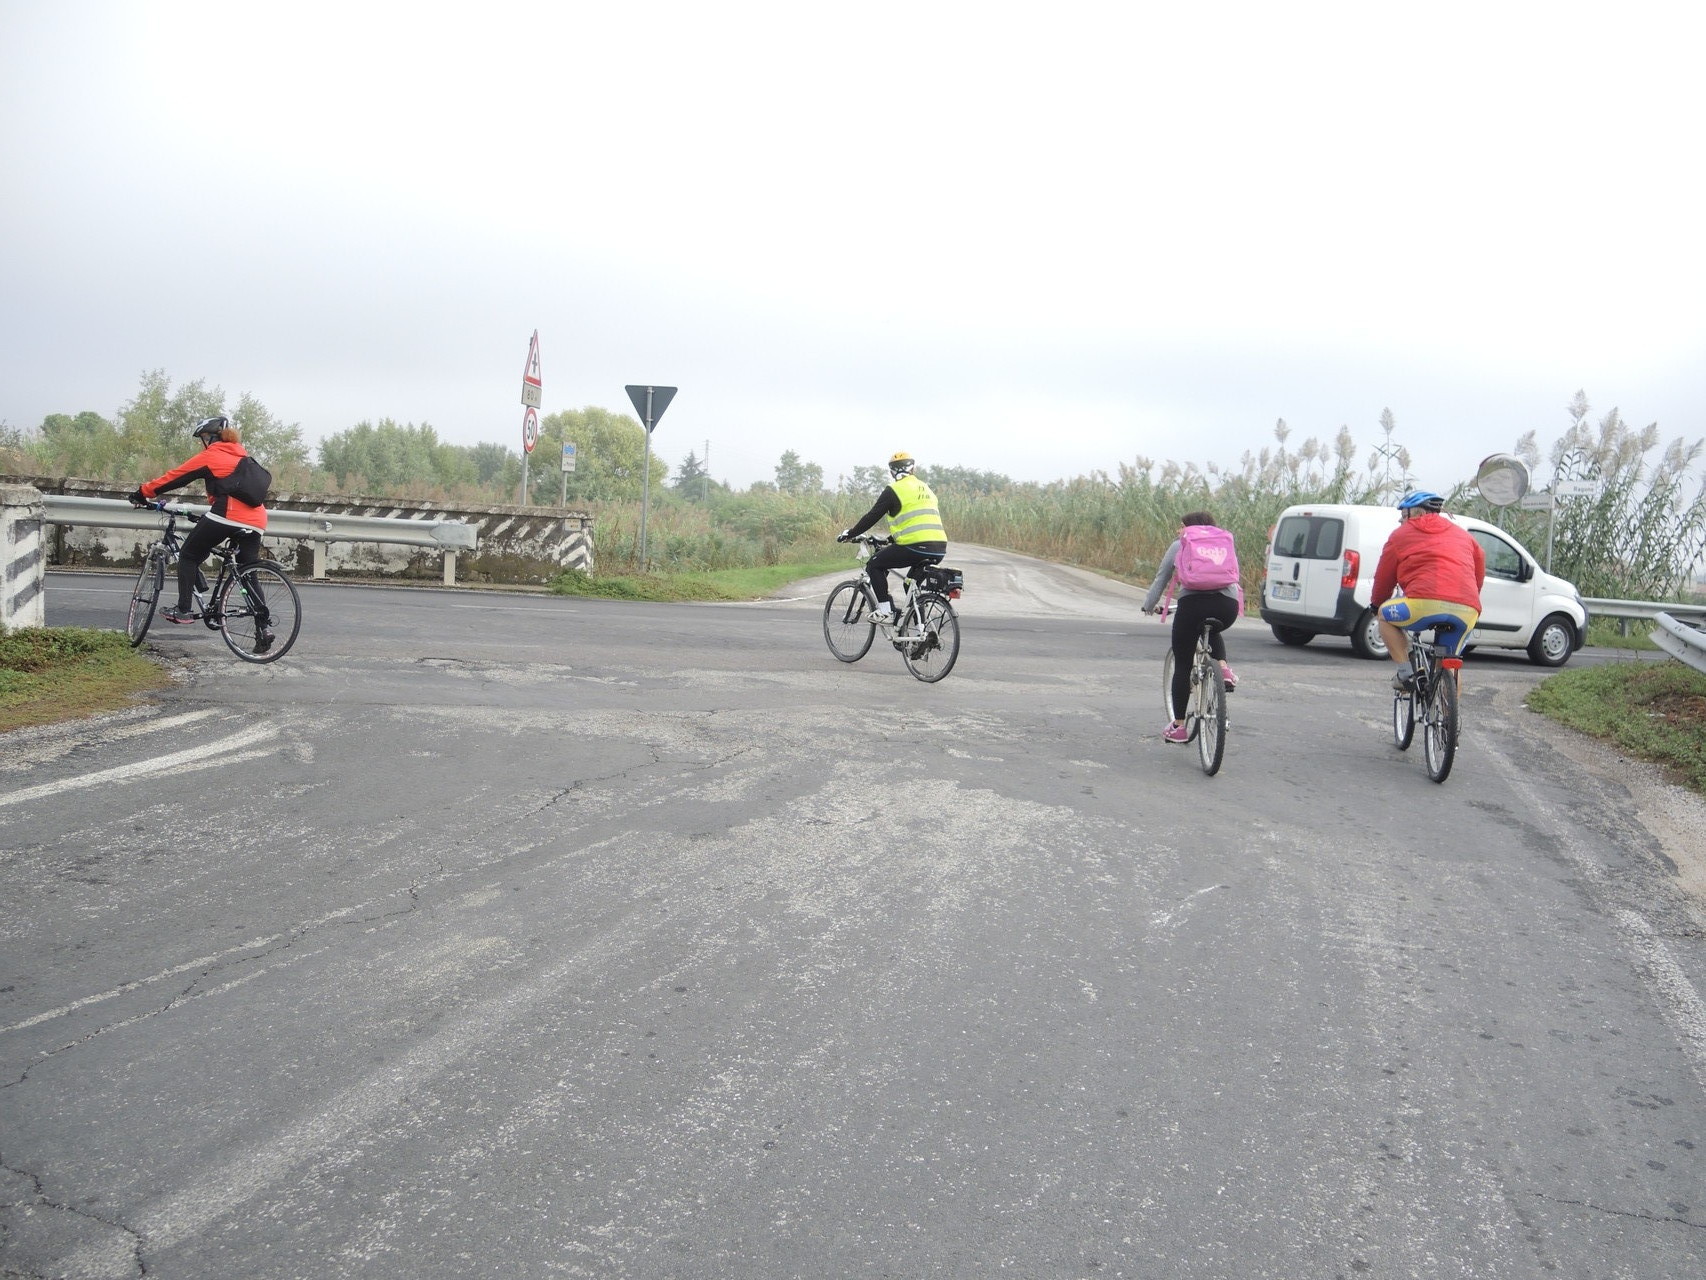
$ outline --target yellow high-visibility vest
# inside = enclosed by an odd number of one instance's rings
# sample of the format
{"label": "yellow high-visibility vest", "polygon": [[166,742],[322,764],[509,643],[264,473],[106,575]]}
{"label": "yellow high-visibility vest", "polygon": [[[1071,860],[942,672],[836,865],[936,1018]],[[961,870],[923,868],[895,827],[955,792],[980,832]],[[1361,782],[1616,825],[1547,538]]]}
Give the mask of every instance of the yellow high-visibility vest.
{"label": "yellow high-visibility vest", "polygon": [[923,481],[909,473],[893,479],[891,486],[901,501],[901,511],[889,520],[890,533],[896,543],[901,545],[932,541],[947,541],[935,494]]}

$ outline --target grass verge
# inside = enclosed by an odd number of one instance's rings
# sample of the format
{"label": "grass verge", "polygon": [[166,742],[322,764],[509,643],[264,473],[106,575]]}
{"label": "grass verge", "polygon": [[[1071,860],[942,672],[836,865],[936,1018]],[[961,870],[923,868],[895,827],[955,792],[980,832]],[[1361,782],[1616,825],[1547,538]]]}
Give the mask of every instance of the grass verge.
{"label": "grass verge", "polygon": [[763,598],[791,582],[844,569],[851,575],[860,566],[849,552],[841,551],[818,560],[769,566],[661,575],[588,575],[572,571],[559,576],[550,586],[556,594],[641,601],[746,601]]}
{"label": "grass verge", "polygon": [[1706,796],[1706,676],[1678,661],[1652,662],[1630,661],[1575,668],[1549,678],[1529,692],[1527,706],[1576,730],[1612,743],[1628,753],[1664,766],[1679,782]]}
{"label": "grass verge", "polygon": [[96,714],[129,705],[141,693],[167,685],[170,680],[157,665],[133,651],[125,635],[112,631],[65,627],[17,629],[0,634],[0,732]]}

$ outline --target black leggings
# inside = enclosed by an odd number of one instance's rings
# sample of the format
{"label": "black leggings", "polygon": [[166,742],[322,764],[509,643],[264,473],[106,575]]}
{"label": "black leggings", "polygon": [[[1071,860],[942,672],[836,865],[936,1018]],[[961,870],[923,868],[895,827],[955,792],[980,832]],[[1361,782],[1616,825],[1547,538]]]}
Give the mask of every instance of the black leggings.
{"label": "black leggings", "polygon": [[177,571],[178,585],[178,611],[187,613],[191,608],[197,570],[216,545],[228,537],[236,547],[238,564],[243,567],[261,559],[261,535],[257,532],[204,518],[195,525],[182,544]]}
{"label": "black leggings", "polygon": [[[1190,676],[1198,637],[1206,620],[1218,619],[1223,627],[1232,625],[1238,617],[1238,601],[1218,592],[1180,594],[1175,604],[1171,644],[1174,657],[1171,691],[1172,705],[1176,718],[1182,718],[1190,693]],[[1225,644],[1220,630],[1211,632],[1211,651],[1216,659],[1224,662],[1226,658]]]}

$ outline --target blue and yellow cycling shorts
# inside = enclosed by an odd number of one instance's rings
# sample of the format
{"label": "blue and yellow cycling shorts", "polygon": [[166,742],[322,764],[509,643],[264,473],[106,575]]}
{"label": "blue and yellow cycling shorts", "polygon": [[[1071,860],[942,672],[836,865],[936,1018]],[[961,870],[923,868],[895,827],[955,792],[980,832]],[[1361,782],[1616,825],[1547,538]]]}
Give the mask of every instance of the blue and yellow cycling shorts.
{"label": "blue and yellow cycling shorts", "polygon": [[1459,656],[1466,640],[1478,621],[1479,611],[1465,605],[1437,600],[1403,597],[1396,597],[1382,605],[1379,612],[1382,619],[1414,633],[1431,627],[1435,629],[1435,641],[1447,656]]}

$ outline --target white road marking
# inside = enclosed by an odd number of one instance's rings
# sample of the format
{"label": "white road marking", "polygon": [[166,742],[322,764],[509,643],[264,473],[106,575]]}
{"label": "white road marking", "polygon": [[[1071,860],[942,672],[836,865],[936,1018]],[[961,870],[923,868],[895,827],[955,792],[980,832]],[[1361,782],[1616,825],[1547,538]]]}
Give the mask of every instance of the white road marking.
{"label": "white road marking", "polygon": [[65,1016],[80,1009],[194,970],[208,968],[229,957],[271,946],[287,938],[304,934],[322,925],[365,910],[359,905],[340,909],[316,920],[306,922],[294,929],[264,937],[259,937],[226,949],[168,968],[148,977],[131,981],[105,991],[89,995],[67,1004],[44,1011],[18,1023],[0,1028],[0,1035],[20,1030]]}
{"label": "white road marking", "polygon": [[[74,790],[126,782],[172,770],[185,770],[221,766],[232,762],[227,753],[276,737],[279,731],[275,725],[263,723],[232,735],[171,754],[15,791],[0,796],[0,807],[23,803]],[[243,758],[248,759],[268,752],[247,753]]]}

